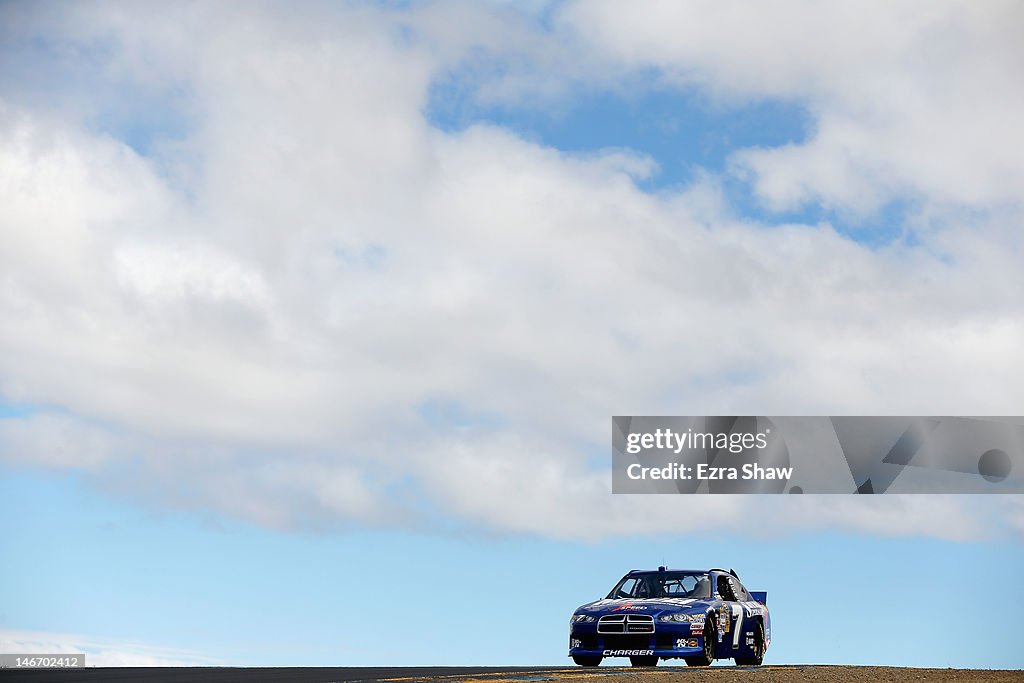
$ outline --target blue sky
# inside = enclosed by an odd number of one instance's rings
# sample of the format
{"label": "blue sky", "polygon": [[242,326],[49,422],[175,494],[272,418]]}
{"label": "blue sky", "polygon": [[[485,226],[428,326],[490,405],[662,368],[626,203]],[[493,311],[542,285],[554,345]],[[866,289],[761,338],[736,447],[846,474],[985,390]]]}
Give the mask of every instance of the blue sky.
{"label": "blue sky", "polygon": [[[577,605],[603,596],[625,570],[667,562],[678,567],[735,566],[749,587],[768,589],[775,634],[771,663],[854,663],[904,666],[1014,668],[1020,665],[1011,631],[994,628],[973,648],[936,647],[949,638],[950,626],[979,611],[979,584],[990,571],[1005,577],[1020,576],[1024,563],[1018,548],[990,542],[952,544],[926,539],[880,539],[862,534],[815,533],[764,538],[737,534],[684,534],[626,538],[589,544],[556,542],[537,538],[360,531],[344,534],[278,533],[197,513],[171,513],[116,500],[75,477],[7,470],[0,485],[6,505],[23,515],[17,534],[4,536],[3,622],[29,630],[100,634],[115,641],[156,643],[223,662],[256,665],[516,664],[563,665],[567,617]],[[992,609],[1024,600],[1020,582],[1006,581]],[[901,634],[890,642],[883,636],[889,628]],[[431,629],[415,627],[428,619]]]}
{"label": "blue sky", "polygon": [[[750,589],[768,589],[775,637],[768,662],[1021,668],[1012,633],[992,625],[982,643],[956,648],[951,623],[1024,604],[1019,581],[1004,581],[998,598],[978,589],[985,572],[1021,576],[1024,512],[1019,497],[612,496],[607,417],[618,414],[1014,414],[1024,405],[1022,233],[1021,100],[1016,82],[1012,7],[938,3],[930,17],[907,17],[895,4],[853,16],[841,8],[745,7],[741,16],[697,2],[659,8],[580,0],[525,7],[447,3],[161,7],[159,18],[118,2],[73,7],[11,2],[0,9],[0,459],[0,510],[8,524],[0,546],[0,642],[3,648],[83,648],[99,663],[356,664],[564,664],[567,618],[575,606],[604,594],[626,569],[655,566],[735,566]],[[898,647],[885,641],[886,627],[901,630]]]}

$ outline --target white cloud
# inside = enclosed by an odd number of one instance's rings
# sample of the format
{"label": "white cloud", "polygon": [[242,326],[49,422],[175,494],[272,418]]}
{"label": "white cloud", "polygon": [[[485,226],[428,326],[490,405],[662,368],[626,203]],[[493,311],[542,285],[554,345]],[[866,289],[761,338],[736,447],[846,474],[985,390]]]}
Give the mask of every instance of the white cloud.
{"label": "white cloud", "polygon": [[68,415],[43,413],[22,418],[0,420],[0,462],[36,465],[55,468],[77,468],[92,469],[101,467],[120,455],[124,456],[123,441],[101,427]]}
{"label": "white cloud", "polygon": [[141,305],[166,306],[174,300],[193,298],[217,301],[232,300],[259,308],[268,306],[270,295],[262,274],[237,262],[228,255],[209,250],[202,245],[182,246],[121,245],[114,254],[114,269],[120,288],[130,294],[137,296]]}
{"label": "white cloud", "polygon": [[[484,44],[522,59],[535,52],[544,66],[583,36],[596,36],[578,64],[550,79],[603,78],[585,69],[610,60],[621,73],[652,62],[682,81],[726,88],[728,97],[795,97],[824,106],[821,120],[855,113],[833,82],[869,91],[889,64],[915,88],[927,87],[928,73],[906,70],[922,56],[917,29],[874,27],[880,48],[864,65],[859,40],[845,39],[816,64],[810,57],[830,36],[772,55],[771,44],[795,40],[791,21],[761,21],[747,53],[727,14],[685,24],[692,40],[669,46],[657,26],[677,26],[679,17],[616,17],[617,9],[579,4],[565,10],[555,33],[539,32],[523,17],[512,34],[457,43],[438,19],[465,11],[475,26],[496,26],[492,11],[441,5],[410,13],[336,7],[307,15],[242,6],[169,8],[158,22],[121,4],[78,7],[78,20],[54,27],[47,16],[21,20],[53,31],[70,46],[110,40],[109,76],[155,89],[185,82],[189,94],[187,139],[146,157],[85,125],[94,101],[54,113],[31,98],[6,102],[0,121],[0,395],[11,401],[58,407],[67,414],[3,421],[3,459],[85,469],[102,485],[170,505],[212,509],[274,527],[431,524],[425,512],[486,530],[583,538],[647,529],[672,532],[677,511],[696,524],[732,529],[849,528],[962,538],[1003,526],[999,501],[812,498],[778,501],[609,496],[608,470],[594,469],[589,456],[607,453],[611,414],[998,414],[1024,402],[1021,309],[1019,210],[1005,201],[1022,197],[1003,151],[962,141],[977,163],[961,167],[963,150],[940,150],[927,171],[913,153],[879,144],[908,122],[895,116],[904,96],[880,99],[851,129],[863,159],[826,140],[791,149],[738,152],[766,198],[784,205],[812,196],[864,209],[893,191],[932,196],[951,183],[962,187],[951,199],[985,204],[985,211],[954,213],[934,201],[917,245],[872,249],[845,238],[828,225],[762,225],[737,217],[710,176],[679,193],[647,194],[635,182],[654,171],[653,161],[624,149],[574,156],[483,124],[450,134],[433,128],[424,116],[430,84]],[[807,16],[835,33],[847,20],[814,8]],[[995,79],[1002,61],[984,50],[975,61]],[[946,112],[925,108],[923,128],[947,126]],[[1016,128],[985,119],[993,134],[1016,135]],[[454,417],[430,416],[432,405],[451,406]],[[785,162],[789,153],[811,155],[813,164]],[[508,98],[527,92],[495,82]]]}
{"label": "white cloud", "polygon": [[575,0],[559,14],[564,25],[601,58],[640,67],[657,67],[668,81],[700,86],[726,99],[779,98],[805,103],[812,117],[812,133],[807,141],[776,148],[740,150],[733,157],[737,168],[749,172],[760,197],[772,208],[792,208],[814,200],[842,209],[870,213],[882,203],[897,199],[986,206],[998,202],[1019,203],[1024,191],[1024,172],[1018,151],[1024,147],[1024,132],[1012,122],[1024,119],[1024,91],[1017,84],[1024,57],[1020,33],[1022,9],[1018,2],[971,3],[958,0],[922,4],[910,1],[842,4],[789,0],[756,3],[703,1],[622,3],[611,0]]}

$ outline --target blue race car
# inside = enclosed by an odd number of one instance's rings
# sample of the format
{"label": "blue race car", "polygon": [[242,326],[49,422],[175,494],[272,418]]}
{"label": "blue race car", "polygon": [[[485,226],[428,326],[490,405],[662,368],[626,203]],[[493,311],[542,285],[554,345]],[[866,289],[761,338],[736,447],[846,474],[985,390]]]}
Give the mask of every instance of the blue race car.
{"label": "blue race car", "polygon": [[570,623],[569,654],[577,665],[589,667],[598,666],[604,657],[629,657],[632,666],[656,666],[660,659],[682,658],[689,666],[708,666],[716,659],[733,658],[737,665],[760,665],[771,640],[770,618],[766,604],[767,592],[748,592],[733,570],[669,570],[664,566],[655,570],[633,570],[621,579],[606,598],[583,605],[574,612]]}

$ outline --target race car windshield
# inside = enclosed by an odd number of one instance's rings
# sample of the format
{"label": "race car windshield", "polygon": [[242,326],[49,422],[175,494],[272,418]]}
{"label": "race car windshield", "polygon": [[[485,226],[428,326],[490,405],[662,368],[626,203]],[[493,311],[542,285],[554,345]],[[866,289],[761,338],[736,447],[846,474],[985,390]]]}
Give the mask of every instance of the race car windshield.
{"label": "race car windshield", "polygon": [[638,598],[711,598],[711,584],[709,576],[704,573],[672,572],[659,572],[648,574],[629,575],[623,578],[607,597],[611,599]]}

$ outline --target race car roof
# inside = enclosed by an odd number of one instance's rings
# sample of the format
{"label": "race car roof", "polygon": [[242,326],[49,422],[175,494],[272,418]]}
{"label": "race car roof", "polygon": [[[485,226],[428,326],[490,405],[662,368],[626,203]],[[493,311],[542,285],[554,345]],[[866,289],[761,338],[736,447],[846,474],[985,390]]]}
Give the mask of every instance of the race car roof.
{"label": "race car roof", "polygon": [[638,569],[630,570],[627,574],[655,574],[667,572],[673,572],[692,573],[696,574],[701,573],[709,573],[713,571],[720,571],[722,570],[706,569],[696,569],[674,568],[669,569],[655,569],[651,570],[647,569]]}
{"label": "race car roof", "polygon": [[719,568],[703,569],[663,568],[653,570],[643,569],[636,569],[628,571],[628,575],[641,574],[656,574],[669,571],[673,572],[677,572],[698,574],[702,573],[706,574],[714,572],[729,574],[739,579],[734,570],[727,570]]}

